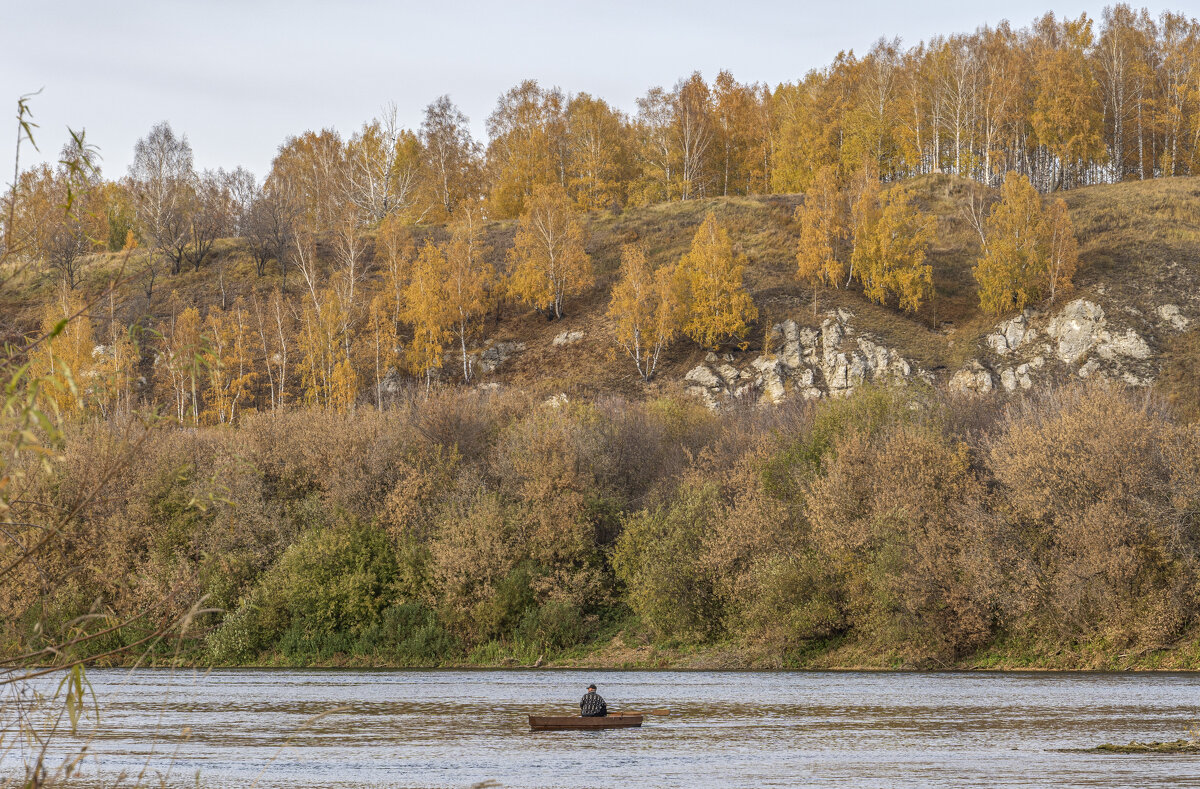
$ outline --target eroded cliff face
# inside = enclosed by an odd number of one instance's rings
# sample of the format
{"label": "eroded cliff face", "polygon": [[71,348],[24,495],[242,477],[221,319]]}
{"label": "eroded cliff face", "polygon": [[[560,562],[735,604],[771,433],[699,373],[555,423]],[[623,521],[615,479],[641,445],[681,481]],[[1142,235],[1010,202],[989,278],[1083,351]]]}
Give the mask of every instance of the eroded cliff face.
{"label": "eroded cliff face", "polygon": [[1079,298],[1046,315],[1030,310],[997,324],[981,345],[979,357],[952,374],[948,383],[951,389],[962,392],[985,393],[997,389],[1008,392],[1031,388],[1040,382],[1101,376],[1139,387],[1151,385],[1160,371],[1160,355],[1162,347],[1171,335],[1186,330],[1194,319],[1176,304],[1161,304],[1149,315],[1130,307],[1110,306],[1109,312],[1097,301]]}
{"label": "eroded cliff face", "polygon": [[740,398],[751,398],[760,403],[777,403],[794,398],[811,399],[844,396],[863,383],[901,383],[915,379],[933,382],[934,378],[894,349],[882,344],[871,334],[857,330],[853,323],[854,314],[846,310],[829,311],[819,328],[802,326],[789,319],[770,328],[764,353],[739,367],[734,365],[734,355],[708,354],[704,363],[691,369],[684,378],[687,391],[712,407]]}
{"label": "eroded cliff face", "polygon": [[963,394],[1013,393],[1047,383],[1100,376],[1138,387],[1149,386],[1159,373],[1161,348],[1171,336],[1185,330],[1198,318],[1193,307],[1164,302],[1147,315],[1135,308],[1110,305],[1108,310],[1097,301],[1079,298],[1046,313],[1030,310],[1000,322],[978,343],[972,358],[956,370],[933,373],[873,335],[855,327],[853,313],[845,310],[828,311],[819,327],[803,326],[790,319],[770,327],[764,352],[748,362],[737,363],[733,354],[712,354],[684,375],[685,390],[715,408],[744,397],[765,405],[797,398],[808,400],[844,396],[863,384],[902,384],[916,381],[944,386]]}

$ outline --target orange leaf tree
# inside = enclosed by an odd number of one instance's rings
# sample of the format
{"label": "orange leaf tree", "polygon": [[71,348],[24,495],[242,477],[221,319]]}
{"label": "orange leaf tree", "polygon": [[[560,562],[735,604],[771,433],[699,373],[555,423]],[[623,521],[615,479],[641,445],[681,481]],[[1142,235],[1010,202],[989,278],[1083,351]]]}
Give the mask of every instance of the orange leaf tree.
{"label": "orange leaf tree", "polygon": [[902,310],[914,312],[933,295],[932,268],[926,261],[926,253],[933,236],[933,224],[929,217],[915,208],[909,191],[897,187],[884,194],[877,211],[869,211],[865,205],[861,213],[864,218],[855,235],[852,264],[863,287],[864,294],[869,300],[882,304],[895,295]]}
{"label": "orange leaf tree", "polygon": [[552,311],[555,318],[562,318],[564,298],[582,293],[593,284],[592,261],[585,250],[586,231],[565,190],[558,184],[536,186],[520,218],[513,248],[508,253],[511,270],[511,291],[522,301],[540,310]]}
{"label": "orange leaf tree", "polygon": [[836,286],[845,273],[845,266],[839,258],[839,246],[847,234],[845,211],[834,168],[826,167],[819,172],[813,185],[806,195],[804,204],[796,209],[796,218],[801,227],[797,250],[797,274],[800,280],[812,285],[814,293],[813,303],[815,310],[817,286]]}
{"label": "orange leaf tree", "polygon": [[1023,175],[1008,173],[1001,189],[1001,197],[985,220],[984,252],[975,267],[974,275],[978,283],[981,307],[990,314],[999,315],[1007,311],[1018,310],[1046,296],[1054,297],[1057,293],[1070,288],[1078,257],[1077,243],[1065,203],[1060,198],[1046,208],[1029,180]]}
{"label": "orange leaf tree", "polygon": [[443,345],[450,337],[455,315],[450,309],[445,286],[448,263],[442,251],[432,243],[426,241],[413,266],[410,280],[405,290],[403,319],[413,327],[413,338],[407,353],[410,368],[416,374],[425,376],[427,389],[431,382],[433,371],[441,368],[444,351]]}
{"label": "orange leaf tree", "polygon": [[626,244],[622,249],[619,279],[614,289],[608,314],[613,321],[617,341],[629,354],[643,380],[648,381],[653,375],[662,351],[678,333],[682,308],[674,267],[665,266],[655,272],[640,247]]}
{"label": "orange leaf tree", "polygon": [[720,226],[710,211],[694,236],[691,250],[683,255],[678,266],[677,275],[686,305],[682,327],[683,333],[705,348],[716,349],[722,341],[743,336],[748,324],[758,317],[757,309],[743,283],[746,260],[744,255],[735,251],[728,231]]}

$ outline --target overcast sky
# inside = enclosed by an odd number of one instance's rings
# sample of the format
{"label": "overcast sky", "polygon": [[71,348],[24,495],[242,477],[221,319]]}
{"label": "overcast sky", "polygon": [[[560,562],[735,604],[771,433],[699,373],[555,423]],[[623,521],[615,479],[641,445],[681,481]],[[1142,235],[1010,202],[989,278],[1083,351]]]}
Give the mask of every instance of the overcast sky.
{"label": "overcast sky", "polygon": [[[67,136],[66,127],[86,127],[88,139],[100,147],[105,175],[118,178],[127,168],[135,141],[164,118],[191,140],[197,168],[244,165],[261,178],[283,139],[306,130],[333,126],[347,136],[391,100],[397,103],[401,122],[415,129],[428,102],[446,92],[470,118],[477,137],[484,138],[484,121],[502,92],[526,77],[571,93],[589,91],[630,112],[648,86],[669,85],[697,68],[710,80],[727,67],[739,81],[777,84],[824,65],[842,48],[863,52],[880,36],[900,36],[906,44],[1007,19],[1020,28],[1048,10],[1074,17],[1084,11],[1097,18],[1103,4],[1080,2],[945,0],[915,3],[853,0],[814,3],[759,0],[579,3],[555,1],[385,3],[360,1],[261,0],[155,1],[0,0],[0,30],[6,31],[0,61],[0,100],[11,119],[19,95],[44,88],[32,102],[42,155],[54,161]],[[10,173],[16,120],[0,122],[0,161]]]}

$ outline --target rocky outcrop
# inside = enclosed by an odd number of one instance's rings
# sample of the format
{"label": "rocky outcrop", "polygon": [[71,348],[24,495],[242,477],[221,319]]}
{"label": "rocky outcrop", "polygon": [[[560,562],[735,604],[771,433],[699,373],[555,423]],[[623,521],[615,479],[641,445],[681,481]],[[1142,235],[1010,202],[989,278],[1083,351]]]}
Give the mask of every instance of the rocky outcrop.
{"label": "rocky outcrop", "polygon": [[992,372],[977,361],[973,361],[972,363],[956,372],[951,378],[948,385],[951,391],[962,394],[988,394],[995,388]]}
{"label": "rocky outcrop", "polygon": [[1165,322],[1176,331],[1183,331],[1189,326],[1191,321],[1186,317],[1182,315],[1178,306],[1173,304],[1165,304],[1158,307],[1156,311],[1160,319]]}
{"label": "rocky outcrop", "polygon": [[485,349],[479,356],[478,369],[484,373],[492,373],[503,363],[516,354],[526,350],[526,343],[507,341],[499,341]]}
{"label": "rocky outcrop", "polygon": [[[977,356],[941,380],[953,392],[967,395],[1008,394],[1034,389],[1039,383],[1100,376],[1135,386],[1148,386],[1158,374],[1155,342],[1161,341],[1161,332],[1183,332],[1192,322],[1177,304],[1163,304],[1146,315],[1131,307],[1115,308],[1116,318],[1095,301],[1079,298],[1046,315],[1030,309],[999,323],[981,341]],[[840,310],[827,313],[819,327],[805,326],[789,319],[771,327],[763,354],[740,365],[733,354],[711,355],[684,376],[687,391],[715,408],[736,399],[751,397],[761,403],[776,403],[795,398],[808,399],[845,396],[863,383],[898,383],[919,380],[933,383],[935,378],[898,352],[853,326],[851,312]]]}
{"label": "rocky outcrop", "polygon": [[584,337],[584,332],[576,330],[574,331],[564,331],[557,335],[552,341],[552,346],[559,347],[572,344],[581,341]]}
{"label": "rocky outcrop", "polygon": [[[1031,310],[997,324],[994,331],[984,338],[984,356],[969,362],[950,377],[949,388],[960,393],[986,393],[998,388],[1008,393],[1032,388],[1039,378],[1106,377],[1134,386],[1148,386],[1158,374],[1154,348],[1149,340],[1132,325],[1117,326],[1099,303],[1081,298],[1067,304],[1046,318]],[[1191,323],[1177,305],[1165,304],[1154,310],[1160,323],[1172,331],[1182,331]],[[1154,331],[1155,324],[1148,324],[1137,309],[1125,309],[1123,321]]]}
{"label": "rocky outcrop", "polygon": [[752,397],[763,403],[777,403],[792,398],[810,399],[844,396],[863,383],[903,382],[915,377],[931,380],[928,374],[918,370],[896,350],[880,344],[870,335],[856,331],[851,322],[853,314],[842,309],[828,313],[819,328],[800,326],[793,319],[771,326],[763,354],[739,368],[732,353],[720,357],[710,353],[703,362],[684,375],[687,390],[713,407],[734,399]]}

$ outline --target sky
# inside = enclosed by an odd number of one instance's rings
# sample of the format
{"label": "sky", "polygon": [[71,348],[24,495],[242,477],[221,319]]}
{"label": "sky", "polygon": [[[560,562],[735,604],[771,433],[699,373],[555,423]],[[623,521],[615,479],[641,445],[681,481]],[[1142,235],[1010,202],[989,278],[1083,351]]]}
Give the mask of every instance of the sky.
{"label": "sky", "polygon": [[0,0],[0,103],[6,108],[0,126],[0,167],[9,181],[16,134],[15,108],[18,96],[42,89],[31,101],[40,153],[24,148],[22,167],[43,158],[54,162],[71,129],[85,128],[89,142],[99,146],[105,176],[116,179],[126,172],[136,140],[162,119],[190,138],[197,168],[245,166],[261,178],[280,144],[290,135],[333,126],[346,137],[394,101],[403,126],[418,128],[426,105],[445,93],[467,114],[477,137],[486,142],[485,121],[500,94],[527,77],[571,93],[596,94],[629,113],[649,86],[668,86],[697,69],[709,80],[726,68],[741,82],[787,83],[829,63],[839,50],[866,51],[877,38],[899,36],[907,46],[940,34],[965,32],[1006,19],[1021,28],[1050,9],[1059,16],[1100,15],[1103,2],[936,0],[929,2],[745,0],[670,2],[512,0],[508,2],[392,2],[289,0],[107,0]]}

